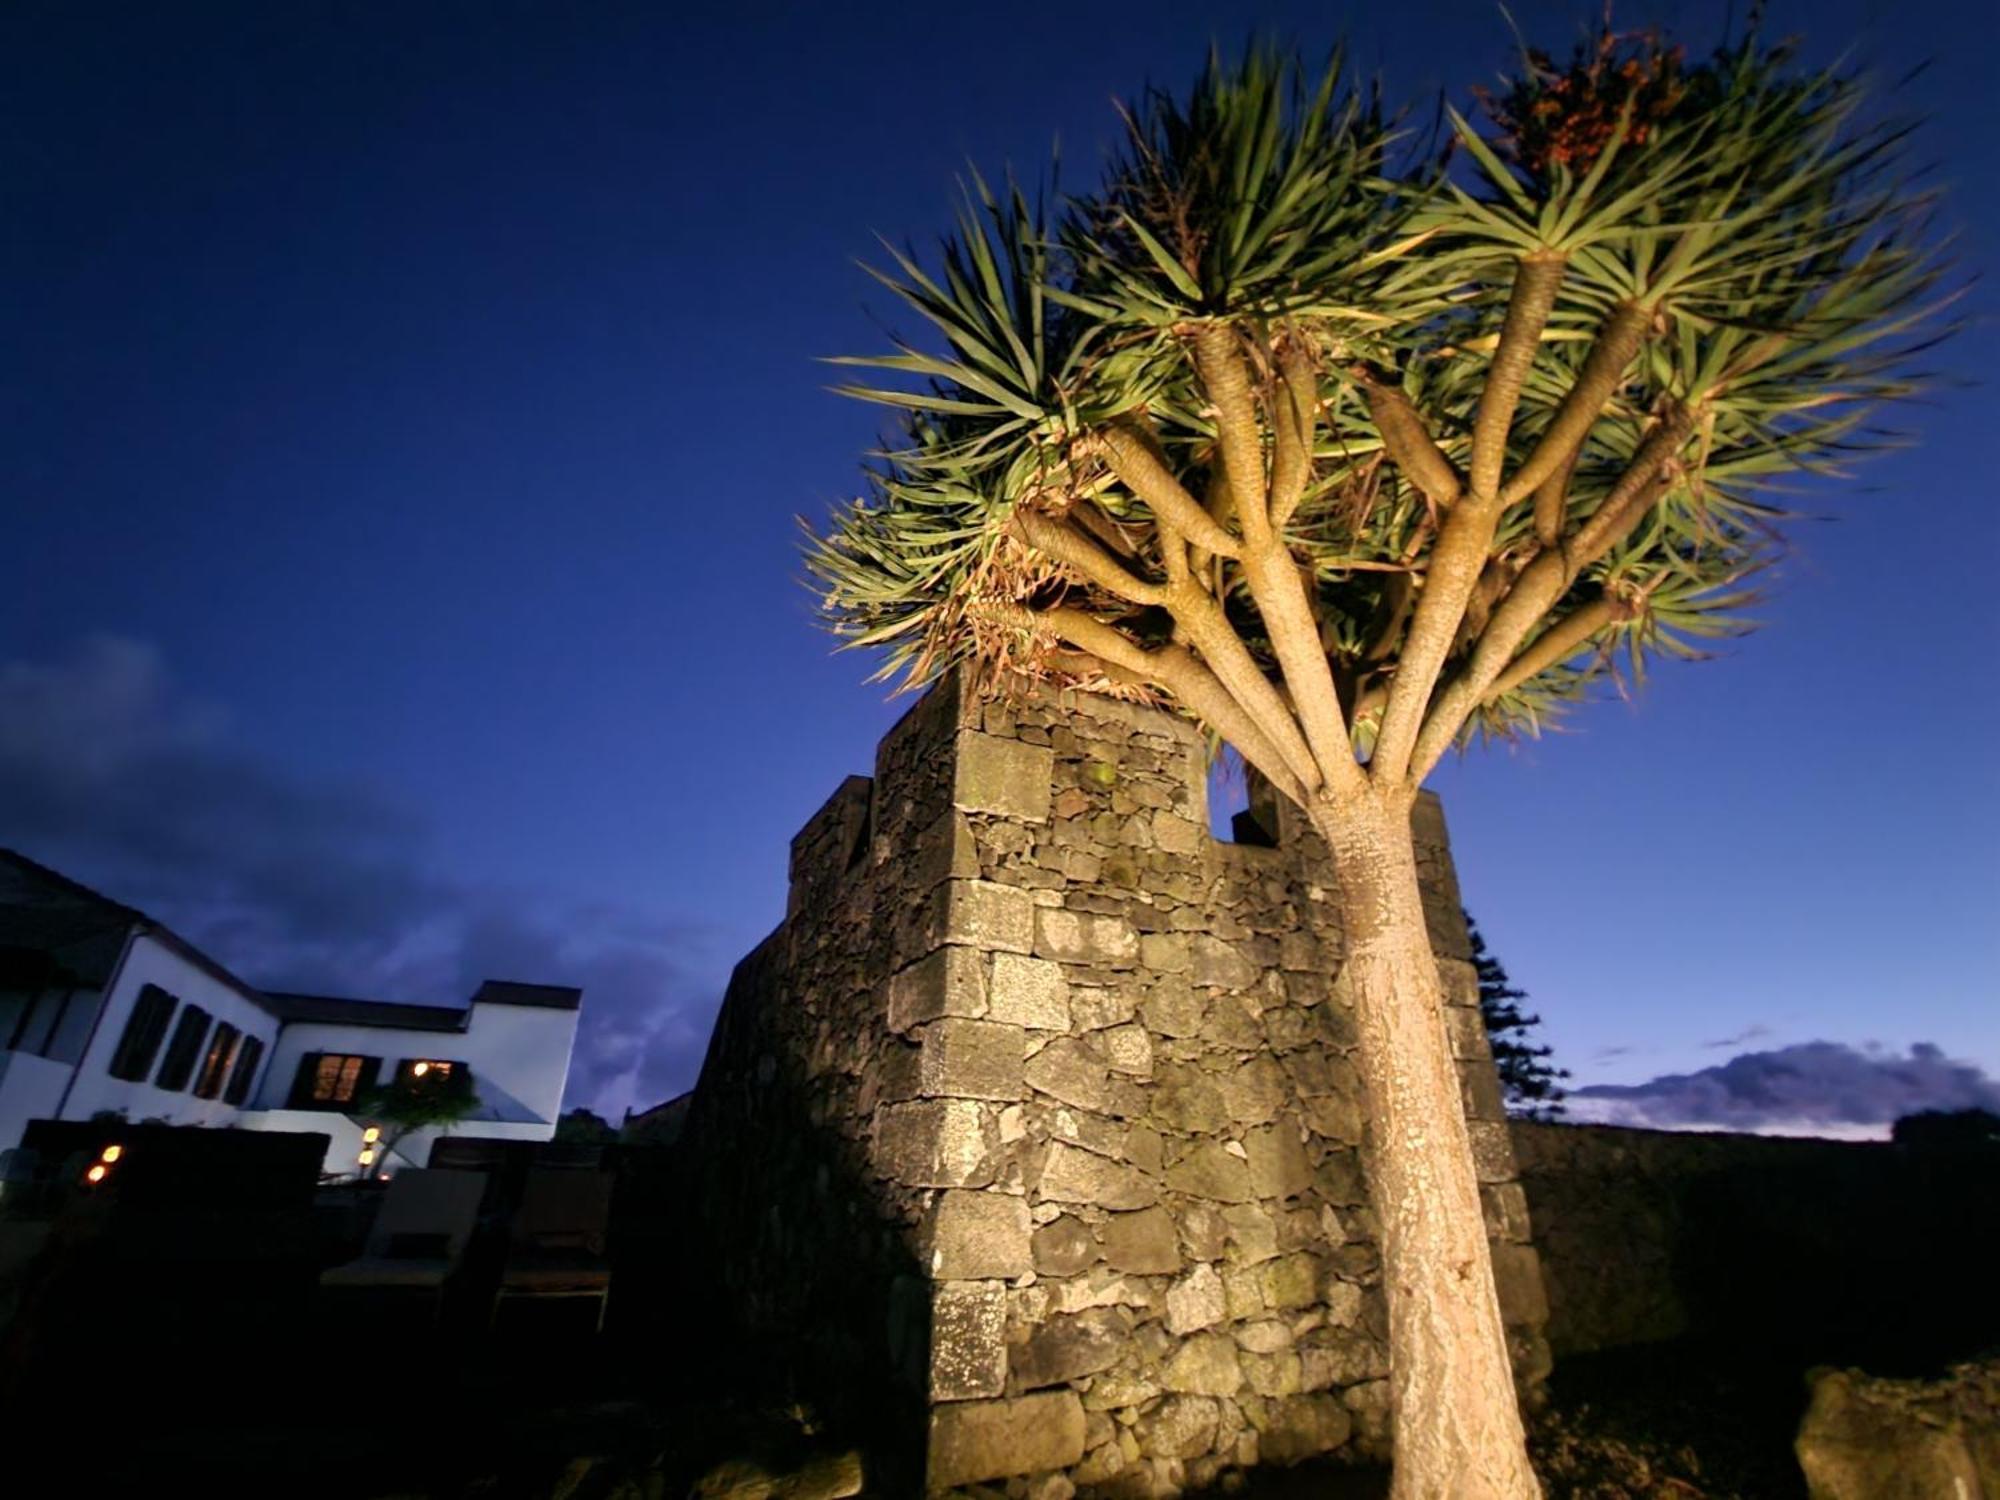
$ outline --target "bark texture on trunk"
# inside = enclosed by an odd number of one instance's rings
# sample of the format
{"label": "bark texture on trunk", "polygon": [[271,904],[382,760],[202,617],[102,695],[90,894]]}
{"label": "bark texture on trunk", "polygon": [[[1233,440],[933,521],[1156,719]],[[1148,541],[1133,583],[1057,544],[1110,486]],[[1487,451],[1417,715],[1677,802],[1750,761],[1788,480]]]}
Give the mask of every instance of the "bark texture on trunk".
{"label": "bark texture on trunk", "polygon": [[1446,1027],[1438,969],[1426,927],[1407,806],[1401,798],[1371,798],[1366,805],[1315,808],[1314,823],[1332,851],[1359,1039],[1358,1062],[1368,1114],[1372,1195],[1378,1217],[1391,1333],[1394,1458],[1393,1500],[1534,1500],[1542,1492],[1530,1466],[1496,1289],[1457,1071]]}

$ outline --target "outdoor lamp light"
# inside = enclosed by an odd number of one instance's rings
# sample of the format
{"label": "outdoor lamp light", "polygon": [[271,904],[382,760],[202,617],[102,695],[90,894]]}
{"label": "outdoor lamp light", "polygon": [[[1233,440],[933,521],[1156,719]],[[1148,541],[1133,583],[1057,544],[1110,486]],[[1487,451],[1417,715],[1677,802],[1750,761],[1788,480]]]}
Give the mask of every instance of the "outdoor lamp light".
{"label": "outdoor lamp light", "polygon": [[378,1127],[371,1126],[364,1129],[362,1133],[363,1143],[372,1144],[380,1138],[380,1131]]}
{"label": "outdoor lamp light", "polygon": [[85,1173],[85,1178],[87,1182],[94,1185],[102,1182],[108,1174],[108,1167],[100,1162],[92,1165]]}
{"label": "outdoor lamp light", "polygon": [[100,1159],[105,1165],[115,1163],[121,1158],[123,1150],[122,1144],[111,1144],[103,1148]]}
{"label": "outdoor lamp light", "polygon": [[413,1064],[412,1072],[413,1076],[420,1077],[424,1076],[429,1071],[431,1064],[426,1061],[418,1061]]}
{"label": "outdoor lamp light", "polygon": [[357,1155],[359,1164],[365,1167],[373,1164],[377,1153],[371,1148],[365,1148]]}

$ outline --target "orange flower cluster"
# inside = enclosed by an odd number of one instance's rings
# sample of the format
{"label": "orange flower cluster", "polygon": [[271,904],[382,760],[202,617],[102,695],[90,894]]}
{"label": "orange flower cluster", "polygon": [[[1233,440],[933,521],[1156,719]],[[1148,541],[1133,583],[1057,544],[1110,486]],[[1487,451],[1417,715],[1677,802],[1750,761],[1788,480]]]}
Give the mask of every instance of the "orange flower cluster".
{"label": "orange flower cluster", "polygon": [[1627,143],[1641,145],[1673,114],[1688,93],[1683,48],[1665,46],[1655,32],[1621,36],[1605,29],[1593,44],[1581,45],[1567,67],[1560,69],[1546,53],[1529,52],[1527,69],[1502,98],[1481,93],[1482,103],[1503,133],[1498,144],[1527,171],[1540,177],[1558,163],[1577,173],[1586,172],[1607,146],[1628,106],[1632,114]]}

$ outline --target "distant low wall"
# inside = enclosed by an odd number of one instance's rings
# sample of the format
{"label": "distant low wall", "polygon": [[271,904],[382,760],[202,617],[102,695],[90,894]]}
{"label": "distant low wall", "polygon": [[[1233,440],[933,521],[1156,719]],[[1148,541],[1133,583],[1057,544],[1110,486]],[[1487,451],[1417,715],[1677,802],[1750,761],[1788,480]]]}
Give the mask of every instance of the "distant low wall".
{"label": "distant low wall", "polygon": [[1515,1122],[1512,1133],[1550,1303],[1547,1336],[1557,1357],[1684,1337],[1781,1357],[1892,1368],[1965,1357],[2000,1343],[2000,1174],[1990,1157],[1914,1154],[1895,1145]]}

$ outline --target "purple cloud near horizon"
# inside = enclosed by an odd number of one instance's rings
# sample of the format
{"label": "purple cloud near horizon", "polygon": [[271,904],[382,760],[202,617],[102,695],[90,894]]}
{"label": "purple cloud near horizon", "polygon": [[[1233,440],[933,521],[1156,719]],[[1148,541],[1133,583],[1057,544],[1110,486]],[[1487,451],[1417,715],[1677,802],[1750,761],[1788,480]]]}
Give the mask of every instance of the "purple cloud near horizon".
{"label": "purple cloud near horizon", "polygon": [[1571,1090],[1569,1114],[1575,1120],[1674,1129],[1721,1129],[1755,1132],[1884,1136],[1896,1118],[1919,1111],[1981,1108],[2000,1112],[2000,1083],[1973,1063],[1950,1058],[1934,1044],[1918,1042],[1903,1056],[1891,1050],[1817,1039],[1766,1051],[1742,1053],[1714,1067],[1662,1076],[1635,1085],[1589,1085]]}

